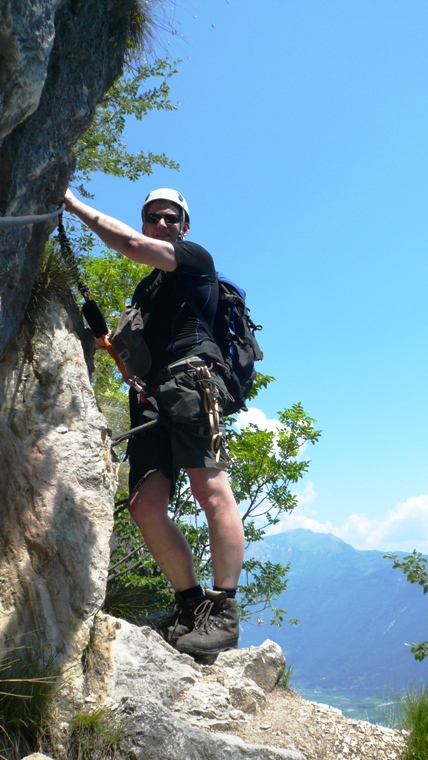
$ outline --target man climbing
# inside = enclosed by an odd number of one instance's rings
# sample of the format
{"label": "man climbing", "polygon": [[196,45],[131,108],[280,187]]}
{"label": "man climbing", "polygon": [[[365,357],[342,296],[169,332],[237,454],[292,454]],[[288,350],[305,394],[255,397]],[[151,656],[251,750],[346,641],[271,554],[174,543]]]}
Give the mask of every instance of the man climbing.
{"label": "man climbing", "polygon": [[[165,634],[168,641],[182,652],[199,656],[215,654],[238,645],[239,623],[235,595],[243,560],[244,536],[241,518],[227,476],[228,459],[223,447],[223,408],[227,395],[220,367],[222,356],[205,326],[212,325],[218,301],[218,281],[212,257],[203,247],[185,240],[190,228],[189,210],[185,198],[175,190],[162,188],[151,192],[146,198],[142,208],[142,234],[116,219],[103,214],[80,201],[68,190],[64,199],[67,211],[74,213],[110,247],[136,262],[152,266],[156,269],[138,285],[133,298],[141,307],[143,314],[150,313],[143,335],[151,353],[152,365],[145,383],[149,393],[155,399],[164,424],[159,424],[145,434],[132,437],[129,448],[130,472],[129,510],[155,560],[173,587],[179,607],[176,619]],[[191,550],[182,532],[169,516],[168,507],[180,468],[187,472],[192,492],[206,515],[214,574],[213,590],[201,588],[195,573]],[[131,400],[131,413],[139,402],[135,393]]]}

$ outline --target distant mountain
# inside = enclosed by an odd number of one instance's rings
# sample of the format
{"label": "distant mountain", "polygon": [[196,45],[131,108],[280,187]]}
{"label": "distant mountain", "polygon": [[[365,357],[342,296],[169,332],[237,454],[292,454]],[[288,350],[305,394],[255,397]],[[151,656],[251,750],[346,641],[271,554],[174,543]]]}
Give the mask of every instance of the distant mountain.
{"label": "distant mountain", "polygon": [[288,586],[275,605],[286,609],[290,618],[298,618],[299,626],[291,627],[286,623],[281,627],[243,623],[240,646],[258,645],[267,637],[280,644],[289,663],[294,666],[293,681],[298,689],[349,692],[384,696],[412,684],[428,683],[428,662],[416,663],[406,644],[428,639],[428,598],[419,586],[409,584],[401,571],[392,569],[392,562],[383,558],[383,551],[358,551],[332,535],[303,530],[294,530],[270,537],[252,547],[251,556],[290,565]]}

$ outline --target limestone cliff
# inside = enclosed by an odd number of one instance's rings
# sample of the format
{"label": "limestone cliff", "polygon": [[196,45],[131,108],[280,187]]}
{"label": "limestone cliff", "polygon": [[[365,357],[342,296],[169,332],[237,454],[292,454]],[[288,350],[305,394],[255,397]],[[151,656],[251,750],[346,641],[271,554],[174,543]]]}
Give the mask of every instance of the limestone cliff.
{"label": "limestone cliff", "polygon": [[109,559],[109,543],[112,527],[112,506],[116,484],[116,468],[111,459],[108,433],[105,420],[96,404],[80,339],[81,321],[76,307],[66,308],[54,301],[37,318],[35,324],[26,324],[6,352],[0,366],[0,511],[2,528],[0,539],[0,637],[5,640],[59,653],[62,661],[79,660],[88,638],[88,629],[103,600]]}
{"label": "limestone cliff", "polygon": [[[118,760],[343,760],[398,760],[404,739],[399,732],[355,720],[348,720],[336,709],[306,701],[278,683],[284,668],[284,657],[279,645],[267,640],[260,646],[221,653],[213,665],[198,665],[189,657],[176,652],[148,627],[140,628],[99,613],[96,619],[82,688],[81,709],[92,711],[102,705],[109,710],[109,724],[123,729],[116,743],[114,757]],[[67,760],[77,756],[72,727],[62,722],[46,755],[32,755],[23,760]],[[93,754],[85,755],[94,759],[108,756],[93,745]]]}
{"label": "limestone cliff", "polygon": [[[130,27],[130,12],[136,0],[32,0],[0,0],[0,216],[40,214],[56,208],[68,183],[70,171],[70,149],[89,124],[97,103],[119,73]],[[44,224],[22,227],[7,231],[0,227],[0,359],[22,320],[37,273],[39,260],[51,227]]]}
{"label": "limestone cliff", "polygon": [[[87,365],[82,346],[83,325],[75,305],[52,301],[31,325],[22,322],[37,275],[40,258],[53,225],[45,223],[9,229],[0,226],[0,634],[2,641],[30,633],[25,642],[59,651],[63,661],[81,653],[87,641],[89,624],[103,600],[109,553],[115,477],[105,420],[99,412],[90,384]],[[58,206],[71,172],[71,149],[90,122],[97,103],[120,72],[136,0],[0,0],[0,216],[17,216],[47,213]]]}

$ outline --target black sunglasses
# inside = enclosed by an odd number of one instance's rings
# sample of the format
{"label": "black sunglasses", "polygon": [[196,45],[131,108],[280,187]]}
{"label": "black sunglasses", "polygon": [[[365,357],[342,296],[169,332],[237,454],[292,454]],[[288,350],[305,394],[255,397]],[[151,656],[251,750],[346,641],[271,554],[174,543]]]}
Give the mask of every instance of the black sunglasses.
{"label": "black sunglasses", "polygon": [[148,213],[145,219],[146,223],[157,224],[161,219],[165,220],[166,224],[172,224],[170,225],[176,224],[181,222],[181,218],[178,214],[160,213]]}

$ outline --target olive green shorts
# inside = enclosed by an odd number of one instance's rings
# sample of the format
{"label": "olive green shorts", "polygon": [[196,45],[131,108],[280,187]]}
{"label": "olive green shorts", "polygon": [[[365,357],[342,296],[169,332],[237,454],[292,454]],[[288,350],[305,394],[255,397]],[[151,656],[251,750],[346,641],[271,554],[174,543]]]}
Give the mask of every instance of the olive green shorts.
{"label": "olive green shorts", "polygon": [[[160,423],[145,433],[134,435],[130,441],[128,452],[130,465],[129,484],[130,495],[152,472],[161,472],[171,483],[171,494],[173,494],[180,469],[211,467],[220,470],[225,470],[229,463],[223,444],[220,449],[219,462],[211,448],[211,432],[207,413],[204,407],[203,392],[196,378],[196,372],[188,367],[185,370],[167,379],[158,386],[154,394],[160,414]],[[220,374],[212,370],[211,375],[212,390],[217,396],[220,414],[220,431],[224,432],[222,409],[228,396],[224,381]],[[145,421],[142,417],[139,424]]]}

